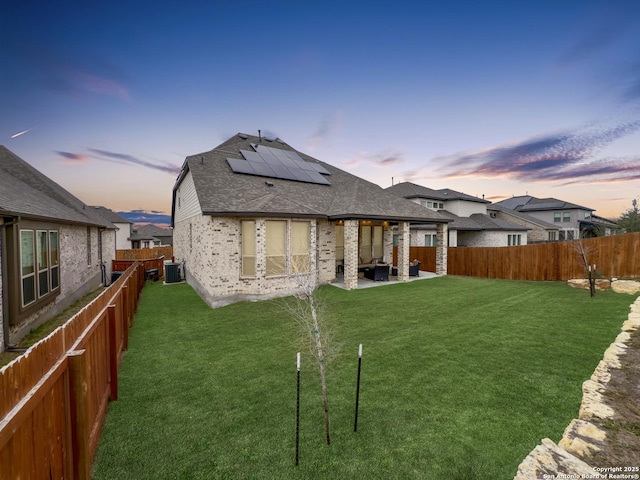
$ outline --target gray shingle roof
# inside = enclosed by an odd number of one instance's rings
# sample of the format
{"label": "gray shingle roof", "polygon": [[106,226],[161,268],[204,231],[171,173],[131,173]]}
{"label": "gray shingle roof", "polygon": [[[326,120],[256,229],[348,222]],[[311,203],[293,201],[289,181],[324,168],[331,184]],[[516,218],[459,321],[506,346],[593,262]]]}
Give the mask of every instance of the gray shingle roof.
{"label": "gray shingle roof", "polygon": [[558,226],[548,222],[544,221],[520,211],[514,210],[497,204],[493,204],[488,206],[488,210],[496,210],[523,220],[535,225],[537,225],[546,229],[559,230]]}
{"label": "gray shingle roof", "polygon": [[402,182],[387,188],[386,190],[405,198],[421,198],[447,201],[448,200],[463,200],[473,202],[487,204],[492,202],[450,189],[444,189],[436,190],[409,182]]}
{"label": "gray shingle roof", "polygon": [[100,226],[110,228],[115,228],[112,223],[102,216],[93,208],[86,205],[77,198],[16,155],[4,146],[0,145],[0,214],[43,220],[53,220],[69,222],[76,224]]}
{"label": "gray shingle roof", "polygon": [[119,215],[115,212],[105,207],[101,206],[96,206],[91,208],[93,208],[104,217],[108,220],[113,223],[126,223],[131,224],[134,223]]}
{"label": "gray shingle roof", "polygon": [[379,186],[298,151],[278,139],[270,141],[263,138],[262,143],[268,147],[295,151],[306,161],[318,163],[332,173],[327,178],[332,185],[325,185],[236,173],[229,166],[227,158],[244,159],[239,150],[253,150],[251,145],[261,142],[258,137],[239,133],[213,150],[187,157],[174,188],[174,207],[176,189],[187,171],[191,172],[202,211],[205,215],[264,216],[302,216],[326,218],[331,220],[346,219],[380,219],[390,221],[407,221],[429,223],[445,223],[450,220],[436,212],[424,208],[383,189]]}
{"label": "gray shingle roof", "polygon": [[[439,211],[444,215],[450,218],[452,221],[448,226],[448,230],[467,231],[526,231],[531,229],[505,220],[493,218],[485,214],[473,214],[469,217],[460,217],[452,213],[445,211]],[[433,229],[430,227],[426,227],[418,225],[416,229]]]}
{"label": "gray shingle roof", "polygon": [[531,196],[520,196],[518,197],[514,197],[497,202],[496,205],[500,205],[515,210],[524,212],[531,211],[543,211],[569,209],[581,209],[591,211],[593,211],[593,209],[568,202],[551,197],[547,198],[539,198]]}

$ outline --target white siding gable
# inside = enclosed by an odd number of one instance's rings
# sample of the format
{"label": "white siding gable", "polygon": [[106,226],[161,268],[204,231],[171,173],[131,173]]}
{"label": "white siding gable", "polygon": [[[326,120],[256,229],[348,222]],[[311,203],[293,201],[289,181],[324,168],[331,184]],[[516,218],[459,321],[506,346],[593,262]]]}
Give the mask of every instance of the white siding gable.
{"label": "white siding gable", "polygon": [[201,214],[201,210],[194,183],[192,175],[190,171],[188,171],[179,186],[176,192],[175,205],[175,216],[174,220],[176,223],[194,216]]}
{"label": "white siding gable", "polygon": [[468,217],[474,214],[487,214],[486,204],[482,203],[468,201],[462,200],[450,200],[445,203],[445,209],[450,212],[460,217]]}

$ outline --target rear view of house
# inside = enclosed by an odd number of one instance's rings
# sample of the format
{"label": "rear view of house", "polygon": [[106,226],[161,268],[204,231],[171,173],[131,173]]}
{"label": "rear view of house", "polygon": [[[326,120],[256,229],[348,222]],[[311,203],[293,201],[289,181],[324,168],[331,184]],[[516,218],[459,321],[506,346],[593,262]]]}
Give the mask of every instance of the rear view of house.
{"label": "rear view of house", "polygon": [[[291,294],[303,286],[313,286],[334,281],[338,271],[344,275],[345,288],[357,288],[358,265],[379,262],[391,263],[394,231],[398,237],[398,278],[406,280],[409,274],[409,239],[411,222],[434,225],[436,235],[446,239],[448,218],[390,193],[378,186],[295,150],[281,140],[238,134],[212,150],[187,158],[173,190],[172,221],[175,260],[184,265],[187,280],[209,304],[216,305],[236,300]],[[437,250],[438,273],[446,274],[446,247]]]}
{"label": "rear view of house", "polygon": [[3,146],[0,146],[0,288],[0,316],[2,320],[0,335],[0,351],[17,342],[29,331],[56,315],[89,292],[105,283],[110,274],[111,261],[115,256],[115,227],[93,207],[88,206]]}

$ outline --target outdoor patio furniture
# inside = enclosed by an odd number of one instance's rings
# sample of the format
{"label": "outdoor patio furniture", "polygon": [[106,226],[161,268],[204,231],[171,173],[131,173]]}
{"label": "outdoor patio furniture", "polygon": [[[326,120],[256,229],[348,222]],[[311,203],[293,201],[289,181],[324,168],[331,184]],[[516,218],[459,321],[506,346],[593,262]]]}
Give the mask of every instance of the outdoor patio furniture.
{"label": "outdoor patio furniture", "polygon": [[389,281],[389,265],[383,264],[377,264],[369,267],[364,270],[364,274],[365,278],[375,281]]}
{"label": "outdoor patio furniture", "polygon": [[419,261],[414,264],[410,264],[409,267],[409,276],[419,276],[419,273],[421,262]]}
{"label": "outdoor patio furniture", "polygon": [[146,280],[150,280],[157,281],[159,280],[159,271],[156,267],[155,269],[150,269],[145,271],[145,276]]}
{"label": "outdoor patio furniture", "polygon": [[[419,272],[421,263],[422,262],[418,261],[415,263],[410,263],[409,266],[409,276],[419,276]],[[392,266],[392,273],[393,277],[398,275],[398,270],[396,266]]]}

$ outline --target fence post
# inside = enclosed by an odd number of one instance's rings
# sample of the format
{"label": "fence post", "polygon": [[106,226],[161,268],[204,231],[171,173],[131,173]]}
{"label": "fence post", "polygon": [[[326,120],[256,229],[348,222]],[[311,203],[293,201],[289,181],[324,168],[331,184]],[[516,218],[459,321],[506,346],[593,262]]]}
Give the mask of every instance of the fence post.
{"label": "fence post", "polygon": [[87,369],[86,350],[70,351],[68,354],[69,372],[69,385],[71,404],[72,428],[72,451],[74,479],[90,480],[90,474],[89,422],[88,416],[87,377]]}
{"label": "fence post", "polygon": [[117,400],[118,396],[118,349],[119,339],[117,338],[116,317],[116,305],[110,304],[108,307],[109,348],[110,376],[110,399],[113,401]]}
{"label": "fence post", "polygon": [[125,334],[125,344],[126,350],[128,347],[128,334],[129,326],[130,310],[129,306],[130,300],[128,292],[128,287],[125,282],[121,290],[122,304],[123,323],[123,327]]}

